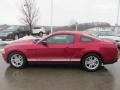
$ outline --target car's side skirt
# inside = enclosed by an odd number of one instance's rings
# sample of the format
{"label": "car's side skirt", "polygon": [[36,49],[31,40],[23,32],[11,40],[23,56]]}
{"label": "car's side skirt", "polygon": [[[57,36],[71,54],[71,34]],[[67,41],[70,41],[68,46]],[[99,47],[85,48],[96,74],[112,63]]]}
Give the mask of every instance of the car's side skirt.
{"label": "car's side skirt", "polygon": [[73,62],[80,62],[80,59],[69,59],[65,58],[67,59],[28,59],[28,61],[32,61],[32,62],[36,61],[43,62],[70,62],[68,61]]}

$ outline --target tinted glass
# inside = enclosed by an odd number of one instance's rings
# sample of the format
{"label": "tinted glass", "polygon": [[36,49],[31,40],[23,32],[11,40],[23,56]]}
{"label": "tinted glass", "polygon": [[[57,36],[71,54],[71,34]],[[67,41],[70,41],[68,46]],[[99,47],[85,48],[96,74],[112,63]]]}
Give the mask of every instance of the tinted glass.
{"label": "tinted glass", "polygon": [[115,36],[115,33],[112,31],[100,31],[96,33],[98,36]]}
{"label": "tinted glass", "polygon": [[47,43],[61,44],[68,44],[73,42],[74,40],[74,36],[72,35],[57,35],[53,36],[47,39]]}
{"label": "tinted glass", "polygon": [[82,37],[81,36],[80,41],[85,42],[91,42],[93,40],[90,38],[86,37]]}
{"label": "tinted glass", "polygon": [[41,29],[41,27],[34,27],[34,29]]}

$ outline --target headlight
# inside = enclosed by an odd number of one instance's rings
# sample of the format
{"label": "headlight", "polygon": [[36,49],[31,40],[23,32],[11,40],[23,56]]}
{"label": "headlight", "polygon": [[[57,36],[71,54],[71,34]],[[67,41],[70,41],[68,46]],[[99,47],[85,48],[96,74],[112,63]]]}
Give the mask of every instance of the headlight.
{"label": "headlight", "polygon": [[6,33],[2,34],[0,36],[8,36],[8,34]]}
{"label": "headlight", "polygon": [[5,49],[0,49],[0,53],[5,53]]}
{"label": "headlight", "polygon": [[13,34],[9,34],[8,36],[9,38],[13,36]]}

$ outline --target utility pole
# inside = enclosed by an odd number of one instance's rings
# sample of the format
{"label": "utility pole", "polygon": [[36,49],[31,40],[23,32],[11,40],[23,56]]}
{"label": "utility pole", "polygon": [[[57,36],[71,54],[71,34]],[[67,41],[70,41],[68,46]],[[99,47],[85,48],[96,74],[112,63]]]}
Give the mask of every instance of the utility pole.
{"label": "utility pole", "polygon": [[119,24],[119,20],[120,8],[120,0],[118,0],[118,4],[117,13],[117,17],[116,20],[117,18],[116,22],[115,27],[115,31],[117,34]]}
{"label": "utility pole", "polygon": [[53,0],[51,0],[51,33],[53,33]]}
{"label": "utility pole", "polygon": [[75,25],[76,27],[76,31],[78,31],[78,23],[76,21]]}
{"label": "utility pole", "polygon": [[116,24],[118,25],[119,24],[119,20],[120,8],[120,0],[118,0],[118,5],[117,16]]}

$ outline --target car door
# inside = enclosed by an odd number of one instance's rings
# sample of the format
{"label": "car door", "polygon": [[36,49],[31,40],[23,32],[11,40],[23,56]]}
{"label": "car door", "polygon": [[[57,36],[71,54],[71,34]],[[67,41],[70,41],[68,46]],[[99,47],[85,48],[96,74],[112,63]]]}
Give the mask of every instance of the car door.
{"label": "car door", "polygon": [[37,53],[37,56],[44,61],[47,61],[45,60],[50,61],[48,60],[53,61],[69,61],[73,53],[72,49],[74,46],[74,35],[62,34],[58,34],[60,35],[54,35],[46,39],[41,41],[42,42],[44,41],[48,44],[44,45],[43,43],[41,47],[41,43],[39,47],[38,45]]}

